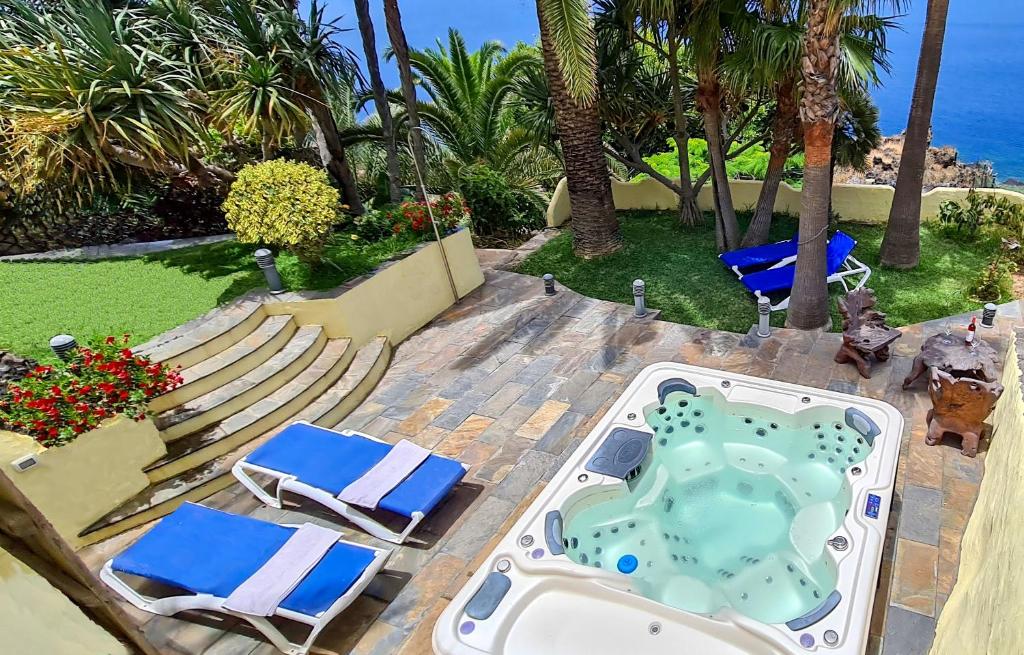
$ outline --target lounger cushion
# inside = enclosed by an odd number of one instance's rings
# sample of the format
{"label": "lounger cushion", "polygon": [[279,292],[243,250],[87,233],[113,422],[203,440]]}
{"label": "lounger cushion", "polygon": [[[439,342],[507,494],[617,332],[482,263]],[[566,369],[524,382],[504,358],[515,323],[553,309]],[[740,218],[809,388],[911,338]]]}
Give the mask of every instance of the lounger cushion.
{"label": "lounger cushion", "polygon": [[[344,488],[365,474],[391,450],[391,445],[356,435],[343,435],[334,431],[306,424],[297,423],[289,426],[246,458],[246,462],[296,477],[299,481],[337,496]],[[381,499],[378,507],[410,518],[414,512],[429,513],[464,476],[465,471],[458,461],[431,454],[412,474]]]}
{"label": "lounger cushion", "polygon": [[[752,292],[758,292],[765,294],[792,288],[795,275],[795,264],[773,269],[769,269],[745,275],[740,278],[743,284]],[[856,242],[852,237],[838,230],[829,241],[826,251],[827,276],[831,276],[838,272],[855,247]]]}
{"label": "lounger cushion", "polygon": [[765,294],[783,290],[791,289],[794,281],[795,273],[795,265],[789,265],[775,269],[770,269],[746,275],[740,278],[742,283],[752,292],[758,292]]}
{"label": "lounger cushion", "polygon": [[726,266],[742,269],[773,264],[782,260],[796,255],[798,246],[796,238],[790,240],[753,247],[738,249],[718,255]]}
{"label": "lounger cushion", "polygon": [[[196,505],[187,502],[162,520],[134,544],[115,558],[112,564],[113,570],[143,577],[192,592],[226,598],[241,584],[263,566],[297,529]],[[374,559],[374,550],[350,544],[336,543],[281,604],[281,608],[313,616],[325,611],[347,591]]]}

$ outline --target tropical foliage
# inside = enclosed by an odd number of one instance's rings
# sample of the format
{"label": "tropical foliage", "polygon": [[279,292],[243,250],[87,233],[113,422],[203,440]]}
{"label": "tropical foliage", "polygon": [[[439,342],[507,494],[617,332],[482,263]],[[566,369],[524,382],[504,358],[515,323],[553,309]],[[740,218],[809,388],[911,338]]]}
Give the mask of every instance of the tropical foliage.
{"label": "tropical foliage", "polygon": [[[743,179],[764,180],[769,171],[771,153],[758,143],[731,158],[726,158],[726,169],[730,179]],[[679,158],[674,139],[668,142],[671,150],[644,157],[644,161],[661,174],[670,178],[679,178]],[[689,154],[690,174],[693,179],[700,178],[709,167],[707,142],[703,139],[691,138],[688,145]],[[800,152],[786,158],[783,171],[783,178],[792,183],[798,183],[803,169],[803,157]],[[647,175],[641,174],[634,179],[643,179]]]}
{"label": "tropical foliage", "polygon": [[461,34],[452,28],[448,35],[448,46],[439,41],[436,47],[410,53],[411,64],[431,102],[418,103],[419,117],[443,149],[447,165],[453,168],[452,175],[457,178],[459,167],[482,164],[502,173],[515,184],[526,187],[553,183],[561,174],[558,160],[539,147],[537,135],[518,124],[515,112],[511,110],[518,76],[529,66],[539,66],[539,54],[535,48],[522,46],[508,53],[499,42],[487,41],[476,51],[470,53]]}

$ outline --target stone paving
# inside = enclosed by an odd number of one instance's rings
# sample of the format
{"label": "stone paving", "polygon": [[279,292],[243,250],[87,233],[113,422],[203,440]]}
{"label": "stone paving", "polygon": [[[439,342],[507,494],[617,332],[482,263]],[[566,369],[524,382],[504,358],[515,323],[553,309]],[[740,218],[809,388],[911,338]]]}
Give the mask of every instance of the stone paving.
{"label": "stone paving", "polygon": [[[488,268],[486,284],[400,346],[388,372],[371,396],[339,426],[358,429],[394,442],[404,438],[471,465],[464,484],[414,533],[413,543],[396,549],[387,572],[322,634],[314,650],[324,653],[423,655],[431,653],[430,636],[436,618],[502,534],[507,531],[639,370],[652,362],[677,361],[883,399],[895,405],[908,418],[902,446],[897,485],[872,622],[869,654],[924,655],[929,649],[936,619],[956,579],[961,537],[976,498],[983,471],[984,451],[975,459],[964,458],[952,443],[929,448],[924,442],[924,415],[929,403],[923,381],[906,393],[900,386],[924,337],[942,330],[945,320],[905,328],[889,362],[875,365],[871,380],[860,379],[854,367],[832,362],[841,335],[778,330],[769,338],[720,332],[633,316],[631,307],[588,298],[562,288],[554,297],[544,297],[537,279]],[[185,619],[154,617],[133,611],[149,636],[165,653],[269,655],[276,650],[239,622],[190,613]],[[208,499],[205,504],[278,522],[339,525],[338,519],[307,502],[280,511],[263,507],[237,484]],[[1003,353],[1019,307],[1003,306],[997,329],[979,332]],[[89,553],[93,567],[141,533],[137,530],[106,542]],[[387,547],[346,524],[340,526],[349,538]],[[484,263],[499,263],[482,252]]]}

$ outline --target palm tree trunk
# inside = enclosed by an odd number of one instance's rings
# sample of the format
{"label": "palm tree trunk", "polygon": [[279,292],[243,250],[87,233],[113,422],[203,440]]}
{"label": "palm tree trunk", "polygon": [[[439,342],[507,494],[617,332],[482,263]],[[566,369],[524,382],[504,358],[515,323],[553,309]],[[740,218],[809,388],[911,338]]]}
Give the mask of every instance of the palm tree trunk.
{"label": "palm tree trunk", "polygon": [[705,133],[708,145],[710,164],[715,185],[715,194],[721,214],[718,224],[720,230],[719,249],[730,250],[737,248],[740,240],[739,228],[733,203],[725,164],[724,141],[722,135],[721,89],[717,80],[704,78],[698,86],[698,98],[704,121]]}
{"label": "palm tree trunk", "polygon": [[932,112],[941,60],[949,0],[929,0],[925,26],[910,113],[899,168],[894,197],[880,253],[881,265],[899,268],[912,268],[918,265],[920,254],[920,216],[925,158],[928,146]]}
{"label": "palm tree trunk", "polygon": [[622,240],[612,198],[611,183],[603,148],[601,123],[596,104],[585,105],[575,100],[568,92],[542,8],[538,2],[537,9],[545,71],[555,111],[555,120],[564,160],[571,207],[574,250],[578,256],[587,258],[605,255],[621,249]]}
{"label": "palm tree trunk", "polygon": [[366,61],[377,113],[380,119],[386,156],[389,197],[392,203],[401,201],[400,166],[397,146],[394,133],[393,120],[387,96],[387,91],[381,76],[374,31],[368,0],[355,0],[354,3]]}
{"label": "palm tree trunk", "polygon": [[830,0],[810,0],[802,66],[804,88],[801,103],[801,110],[805,147],[805,167],[799,226],[800,242],[798,248],[795,276],[786,322],[789,326],[801,329],[815,329],[825,327],[830,319],[826,275],[826,254],[828,215],[831,192],[830,169],[834,128],[839,106],[836,90],[836,77],[838,66],[838,37],[828,29]]}
{"label": "palm tree trunk", "polygon": [[[409,54],[409,50],[401,20],[401,16],[397,0],[384,0],[385,17],[387,29],[398,67],[400,76],[403,95],[405,101],[410,128],[414,161],[420,175],[426,180],[427,174],[424,142],[417,108],[417,102],[416,91],[413,79]],[[415,194],[421,201],[425,199],[423,192],[418,186]]]}
{"label": "palm tree trunk", "polygon": [[338,127],[330,108],[322,97],[318,98],[314,95],[308,104],[307,109],[312,119],[312,124],[323,163],[340,188],[343,202],[348,205],[350,214],[359,215],[365,213],[365,209],[360,200],[355,177],[348,163],[345,150],[338,136]]}
{"label": "palm tree trunk", "polygon": [[677,146],[680,172],[680,186],[679,205],[680,223],[685,226],[697,226],[703,218],[697,203],[690,175],[688,148],[688,126],[683,101],[678,56],[678,44],[675,22],[671,21],[669,27],[668,43],[669,65],[669,72],[672,90],[674,135]]}
{"label": "palm tree trunk", "polygon": [[772,122],[770,155],[768,166],[754,214],[740,247],[750,247],[764,244],[768,239],[779,187],[783,177],[786,162],[792,145],[794,124],[798,117],[798,110],[795,103],[795,84],[791,79],[780,84],[777,89],[776,112]]}

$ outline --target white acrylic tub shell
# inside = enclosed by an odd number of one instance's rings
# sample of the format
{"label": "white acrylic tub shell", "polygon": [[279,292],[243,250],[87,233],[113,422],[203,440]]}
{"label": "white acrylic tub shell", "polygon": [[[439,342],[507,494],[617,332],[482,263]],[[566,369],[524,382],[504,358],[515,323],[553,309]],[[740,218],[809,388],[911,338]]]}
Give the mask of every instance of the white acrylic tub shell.
{"label": "white acrylic tub shell", "polygon": [[[796,653],[862,655],[865,650],[903,429],[903,416],[887,402],[676,363],[663,363],[644,368],[439,617],[433,632],[434,651],[440,655],[617,655],[636,652],[648,655],[768,655]],[[727,608],[709,616],[678,610],[631,592],[631,578],[614,571],[575,564],[565,555],[550,555],[545,542],[545,515],[551,510],[562,510],[581,500],[600,500],[603,488],[616,493],[625,481],[587,471],[585,465],[612,430],[619,427],[647,430],[643,411],[657,401],[660,382],[680,377],[700,388],[714,387],[730,401],[769,407],[790,414],[830,407],[844,411],[852,406],[870,417],[881,430],[867,459],[859,465],[861,473],[846,472],[852,493],[851,508],[841,527],[830,536],[844,536],[850,545],[845,551],[829,550],[838,567],[837,588],[843,599],[825,618],[803,630],[793,631],[784,624],[763,624]],[[488,619],[478,621],[465,615],[465,608],[490,572],[501,570],[512,581],[509,590]],[[877,519],[865,515],[869,493],[880,498]]]}

